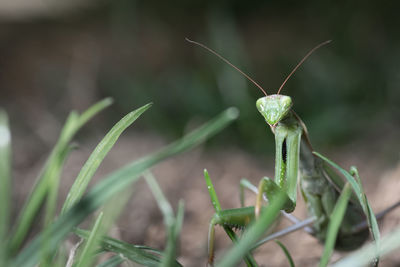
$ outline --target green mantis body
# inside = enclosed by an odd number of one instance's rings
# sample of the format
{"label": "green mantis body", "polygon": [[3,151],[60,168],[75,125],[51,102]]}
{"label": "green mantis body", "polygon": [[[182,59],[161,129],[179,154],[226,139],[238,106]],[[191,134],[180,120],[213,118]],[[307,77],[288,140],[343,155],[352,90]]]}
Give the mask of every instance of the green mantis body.
{"label": "green mantis body", "polygon": [[[258,110],[265,119],[275,136],[275,175],[274,180],[267,177],[262,178],[259,184],[255,206],[226,210],[221,210],[214,205],[216,212],[211,220],[209,230],[209,264],[213,263],[213,242],[215,225],[221,225],[225,228],[244,228],[261,214],[264,193],[270,202],[279,194],[284,194],[286,200],[281,209],[289,213],[296,209],[297,185],[299,180],[300,189],[310,216],[315,218],[311,233],[321,241],[325,239],[330,217],[341,190],[343,183],[337,174],[326,166],[322,160],[314,155],[305,125],[299,117],[292,109],[292,97],[278,94],[288,79],[312,52],[329,41],[323,43],[311,50],[295,68],[282,84],[276,95],[267,95],[263,89],[249,77],[225,59],[210,49],[201,44],[188,40],[199,45],[215,54],[230,65],[235,68],[264,92],[265,96],[257,100],[256,105]],[[354,201],[349,203],[336,240],[335,248],[341,250],[351,250],[360,246],[369,236],[368,229],[356,232],[353,227],[362,222],[365,218],[359,205]],[[211,182],[207,175],[206,180],[210,187]]]}
{"label": "green mantis body", "polygon": [[[301,120],[291,109],[291,98],[283,95],[272,95],[261,98],[257,102],[257,108],[267,121],[274,133],[276,146],[275,184],[287,192],[291,204],[295,206],[296,194],[296,187],[299,173],[300,189],[310,217],[314,216],[316,219],[313,226],[313,233],[320,241],[324,241],[331,213],[338,198],[340,193],[339,191],[342,186],[340,178],[326,166],[322,160],[314,155],[312,147],[309,140],[307,130],[304,124]],[[368,237],[368,230],[357,232],[354,231],[354,227],[365,219],[360,206],[354,202],[350,202],[341,226],[336,243],[335,248],[341,250],[351,250],[360,246]],[[280,103],[275,105],[283,111],[276,114],[284,114],[283,116],[271,117],[276,111],[270,109],[280,110],[274,107],[274,103]],[[269,199],[268,194],[270,190],[267,186],[263,191]],[[259,194],[256,206],[260,205],[261,199]],[[283,154],[284,150],[287,153],[286,158]],[[275,183],[271,181],[268,183]]]}

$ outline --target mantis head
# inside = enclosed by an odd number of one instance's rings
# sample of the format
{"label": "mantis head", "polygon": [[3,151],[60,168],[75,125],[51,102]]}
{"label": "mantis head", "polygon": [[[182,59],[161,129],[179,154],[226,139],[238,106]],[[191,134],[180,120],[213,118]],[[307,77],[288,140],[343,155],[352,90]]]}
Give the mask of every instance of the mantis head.
{"label": "mantis head", "polygon": [[259,98],[256,103],[256,106],[258,110],[265,119],[268,124],[272,127],[274,126],[286,116],[290,110],[292,106],[292,101],[291,97],[283,95],[275,94]]}
{"label": "mantis head", "polygon": [[330,40],[326,41],[318,45],[308,52],[292,71],[286,78],[278,90],[277,94],[267,95],[266,91],[256,82],[246,74],[226,59],[213,50],[202,44],[185,38],[188,42],[193,43],[202,47],[215,55],[221,59],[240,73],[249,80],[261,90],[265,95],[265,97],[259,98],[256,103],[256,107],[271,127],[275,127],[289,112],[292,106],[292,101],[290,96],[280,95],[280,91],[288,80],[294,73],[302,64],[315,50],[324,45],[332,41]]}

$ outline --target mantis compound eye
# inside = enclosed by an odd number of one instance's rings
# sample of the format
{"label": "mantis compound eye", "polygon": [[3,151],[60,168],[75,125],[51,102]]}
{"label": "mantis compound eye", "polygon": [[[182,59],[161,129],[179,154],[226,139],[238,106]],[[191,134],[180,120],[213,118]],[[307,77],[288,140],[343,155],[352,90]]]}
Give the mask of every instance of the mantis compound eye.
{"label": "mantis compound eye", "polygon": [[292,105],[291,97],[283,95],[268,95],[270,96],[263,97],[257,100],[256,106],[259,111],[263,116],[269,125],[272,126],[276,124],[284,118],[288,113]]}

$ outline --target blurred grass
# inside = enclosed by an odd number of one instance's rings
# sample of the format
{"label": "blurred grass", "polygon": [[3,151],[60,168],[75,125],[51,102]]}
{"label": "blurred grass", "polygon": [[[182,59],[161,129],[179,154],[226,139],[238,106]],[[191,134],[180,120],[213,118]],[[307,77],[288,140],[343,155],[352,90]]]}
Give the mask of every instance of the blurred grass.
{"label": "blurred grass", "polygon": [[91,266],[91,263],[94,262],[94,258],[92,255],[95,251],[96,246],[100,240],[101,236],[101,233],[99,233],[99,229],[101,225],[104,214],[103,212],[100,212],[87,239],[77,262],[76,267],[80,267]]}
{"label": "blurred grass", "polygon": [[[62,215],[33,239],[28,245],[23,248],[13,260],[10,266],[34,266],[38,261],[44,251],[47,255],[53,253],[60,241],[79,224],[91,213],[110,200],[113,196],[138,180],[141,173],[156,164],[172,156],[183,152],[203,142],[215,134],[228,125],[238,117],[238,110],[231,108],[223,112],[212,120],[187,135],[154,153],[133,162],[113,172],[106,177],[94,187],[78,202],[67,212]],[[41,245],[45,241],[47,241],[43,252]]]}
{"label": "blurred grass", "polygon": [[25,202],[24,206],[20,212],[17,221],[14,226],[12,237],[10,242],[9,253],[13,254],[18,250],[32,225],[32,223],[43,201],[46,197],[48,195],[46,219],[45,229],[50,223],[54,216],[59,180],[63,165],[70,148],[70,142],[78,130],[93,116],[103,109],[110,105],[112,102],[110,98],[106,98],[95,105],[80,115],[76,111],[71,112],[62,130],[58,141],[47,160],[45,165],[38,178],[34,187]]}
{"label": "blurred grass", "polygon": [[390,253],[394,253],[400,246],[400,228],[396,228],[389,233],[382,237],[381,244],[377,252],[376,244],[371,243],[343,258],[331,266],[335,267],[352,267],[365,266],[371,263],[375,258],[377,254],[382,257],[386,256]]}
{"label": "blurred grass", "polygon": [[324,246],[324,251],[323,251],[319,265],[320,267],[324,267],[328,265],[329,261],[334,250],[335,245],[341,224],[343,220],[352,191],[349,183],[346,183],[338,199],[330,216],[331,220],[330,220],[326,236],[326,240]]}
{"label": "blurred grass", "polygon": [[338,171],[347,181],[351,186],[358,201],[357,202],[361,206],[367,221],[368,227],[374,241],[378,251],[380,244],[380,233],[379,228],[376,217],[374,213],[368,200],[356,167],[355,166],[351,166],[349,171],[347,171],[338,165],[334,162],[322,155],[317,152],[312,153],[317,156],[323,160]]}
{"label": "blurred grass", "polygon": [[97,169],[100,165],[108,153],[124,130],[128,127],[144,112],[149,108],[150,108],[152,104],[147,104],[141,108],[131,112],[122,118],[108,133],[96,147],[83,167],[71,188],[64,203],[61,213],[62,214],[72,207],[83,195],[90,181]]}
{"label": "blurred grass", "polygon": [[[154,153],[144,157],[114,171],[95,186],[84,197],[83,194],[91,177],[123,131],[152,105],[148,104],[131,112],[123,118],[109,131],[90,156],[77,178],[78,182],[71,187],[70,196],[65,202],[60,216],[56,217],[57,197],[60,175],[66,158],[70,151],[72,138],[83,125],[96,114],[111,104],[111,100],[107,98],[92,106],[81,114],[75,111],[71,112],[62,130],[59,138],[44,166],[31,193],[28,197],[13,230],[9,233],[8,217],[12,204],[9,200],[7,192],[2,196],[0,210],[2,217],[0,223],[0,264],[7,266],[62,266],[66,259],[61,242],[65,240],[67,235],[74,232],[86,239],[83,248],[79,249],[79,242],[69,253],[68,264],[76,266],[88,266],[95,262],[99,245],[106,244],[102,251],[111,251],[118,254],[121,258],[114,258],[107,263],[112,265],[126,259],[148,266],[158,266],[160,262],[165,266],[180,266],[176,259],[177,240],[183,223],[183,204],[179,205],[176,217],[172,214],[172,209],[154,179],[150,177],[148,181],[164,215],[168,234],[167,247],[161,259],[157,250],[141,246],[137,247],[120,241],[102,237],[116,218],[127,198],[127,191],[130,185],[137,181],[142,173],[161,161],[190,149],[203,142],[223,129],[239,116],[236,108],[228,109],[212,120],[178,140]],[[11,154],[10,143],[11,137],[6,113],[0,110],[0,158],[2,162],[0,169],[2,188],[9,191],[11,168]],[[44,224],[41,229],[32,240],[28,240],[27,235],[33,228],[33,219],[39,217],[41,205],[45,202]],[[91,231],[86,231],[75,228],[99,208],[103,209],[99,214]],[[77,259],[73,260],[78,249]],[[114,196],[120,192],[118,199]],[[110,213],[110,205],[113,209]],[[108,212],[105,217],[104,211]]]}
{"label": "blurred grass", "polygon": [[0,186],[0,244],[0,266],[4,265],[5,262],[3,262],[7,253],[7,246],[6,241],[9,237],[10,214],[11,208],[11,141],[11,135],[8,122],[8,117],[5,111],[0,109]]}
{"label": "blurred grass", "polygon": [[251,252],[251,248],[266,231],[273,223],[278,217],[280,210],[283,206],[286,199],[283,194],[277,194],[276,198],[270,203],[260,215],[260,217],[249,226],[236,245],[226,252],[223,257],[215,266],[223,267],[236,266],[239,261],[248,253]]}
{"label": "blurred grass", "polygon": [[178,266],[182,266],[175,261],[177,256],[176,253],[179,248],[179,237],[181,230],[183,222],[183,218],[184,208],[183,200],[180,200],[176,216],[175,218],[171,205],[166,198],[153,175],[149,172],[145,172],[144,176],[153,194],[162,213],[164,218],[164,222],[167,233],[167,242],[166,247],[163,254],[163,257],[159,266],[161,267]]}
{"label": "blurred grass", "polygon": [[277,245],[279,245],[286,257],[288,261],[290,267],[295,267],[295,265],[291,255],[290,254],[288,250],[284,245],[283,243],[276,239],[277,240],[274,240]]}

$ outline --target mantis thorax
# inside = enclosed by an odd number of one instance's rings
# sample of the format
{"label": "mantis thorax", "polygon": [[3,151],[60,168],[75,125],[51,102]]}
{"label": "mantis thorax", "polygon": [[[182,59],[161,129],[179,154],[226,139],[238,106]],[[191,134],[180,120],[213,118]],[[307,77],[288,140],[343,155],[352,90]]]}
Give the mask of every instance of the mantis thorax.
{"label": "mantis thorax", "polygon": [[265,119],[268,124],[272,127],[281,121],[289,112],[292,106],[292,102],[291,97],[283,95],[274,94],[260,98],[256,101],[256,106],[259,111]]}

